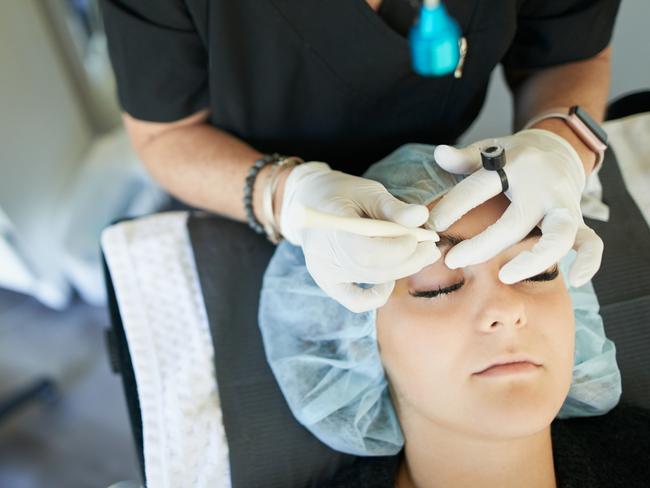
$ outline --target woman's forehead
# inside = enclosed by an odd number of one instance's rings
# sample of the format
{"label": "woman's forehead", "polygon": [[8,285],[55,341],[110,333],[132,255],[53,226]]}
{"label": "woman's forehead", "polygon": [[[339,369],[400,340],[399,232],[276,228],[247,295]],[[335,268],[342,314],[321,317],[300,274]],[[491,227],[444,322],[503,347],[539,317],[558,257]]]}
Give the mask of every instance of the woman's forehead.
{"label": "woman's forehead", "polygon": [[[459,235],[469,239],[480,233],[499,219],[510,203],[506,196],[501,193],[472,209],[455,222],[447,229],[443,232],[450,234]],[[430,210],[441,200],[439,199],[429,205]]]}

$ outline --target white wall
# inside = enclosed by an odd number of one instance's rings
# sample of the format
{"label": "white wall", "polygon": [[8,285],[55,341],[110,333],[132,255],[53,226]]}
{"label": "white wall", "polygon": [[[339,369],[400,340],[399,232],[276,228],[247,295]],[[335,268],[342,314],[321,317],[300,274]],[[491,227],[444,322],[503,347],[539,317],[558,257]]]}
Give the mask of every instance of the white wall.
{"label": "white wall", "polygon": [[[648,49],[650,42],[650,29],[647,24],[650,14],[650,0],[623,0],[621,5],[615,26],[612,42],[612,77],[609,100],[622,94],[641,89],[650,89],[650,53]],[[460,143],[465,144],[486,138],[504,135],[510,133],[511,125],[512,101],[502,77],[501,70],[497,69],[493,74],[486,102],[479,117],[462,137]]]}
{"label": "white wall", "polygon": [[58,204],[64,197],[91,141],[92,132],[73,86],[56,49],[38,0],[1,0],[0,6],[0,207],[14,224],[17,238],[30,244],[23,249],[40,274],[48,276],[52,282],[58,282],[60,270],[56,261],[62,231],[57,213]]}

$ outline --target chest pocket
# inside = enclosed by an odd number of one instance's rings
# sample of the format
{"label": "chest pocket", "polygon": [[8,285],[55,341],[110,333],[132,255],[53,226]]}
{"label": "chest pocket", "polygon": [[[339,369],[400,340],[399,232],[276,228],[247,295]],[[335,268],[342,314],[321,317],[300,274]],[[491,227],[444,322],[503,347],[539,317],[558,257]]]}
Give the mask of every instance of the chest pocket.
{"label": "chest pocket", "polygon": [[[210,4],[214,24],[220,26],[211,46],[211,71],[215,76],[211,83],[217,124],[262,147],[294,152],[305,156],[341,158],[341,165],[362,159],[375,161],[400,144],[414,141],[428,143],[453,142],[459,134],[458,114],[466,113],[466,107],[485,84],[489,74],[482,80],[470,77],[468,70],[481,63],[479,54],[475,53],[472,38],[478,18],[479,0],[447,0],[444,4],[470,42],[462,79],[451,76],[432,78],[419,76],[412,72],[408,39],[394,30],[363,0],[238,0],[236,8],[227,0]],[[456,101],[449,99],[462,84],[463,97]]]}
{"label": "chest pocket", "polygon": [[[453,76],[432,78],[419,76],[412,71],[408,39],[394,30],[363,0],[329,0],[325,2],[312,0],[270,0],[277,10],[303,44],[309,48],[304,60],[320,64],[323,72],[323,79],[332,83],[346,99],[346,106],[360,109],[387,105],[395,116],[395,110],[412,111],[425,103],[430,114],[443,113],[445,109],[445,102],[454,84]],[[471,35],[479,4],[478,0],[455,0],[444,2],[448,11],[459,23],[464,36]],[[470,40],[469,51],[473,48]]]}

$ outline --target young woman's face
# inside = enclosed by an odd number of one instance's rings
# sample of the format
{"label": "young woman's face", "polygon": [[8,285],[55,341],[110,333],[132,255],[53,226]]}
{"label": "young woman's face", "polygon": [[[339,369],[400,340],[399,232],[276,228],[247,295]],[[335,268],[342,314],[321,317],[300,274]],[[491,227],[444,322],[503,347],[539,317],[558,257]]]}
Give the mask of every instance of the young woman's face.
{"label": "young woman's face", "polygon": [[[443,264],[447,247],[441,248],[444,257],[416,274],[398,281],[388,302],[377,311],[377,337],[381,355],[399,416],[416,414],[448,429],[486,438],[513,438],[538,432],[550,424],[566,398],[571,383],[574,358],[574,320],[571,300],[560,272],[549,281],[553,274],[537,275],[542,281],[524,281],[508,286],[498,280],[499,268],[523,250],[532,248],[539,237],[532,237],[508,248],[487,262],[452,271]],[[501,194],[472,210],[442,234],[471,238],[496,221],[510,202]],[[482,375],[475,374],[509,354],[525,354],[536,359],[541,366],[514,374]],[[430,298],[413,296],[421,293],[451,287],[450,292]]]}

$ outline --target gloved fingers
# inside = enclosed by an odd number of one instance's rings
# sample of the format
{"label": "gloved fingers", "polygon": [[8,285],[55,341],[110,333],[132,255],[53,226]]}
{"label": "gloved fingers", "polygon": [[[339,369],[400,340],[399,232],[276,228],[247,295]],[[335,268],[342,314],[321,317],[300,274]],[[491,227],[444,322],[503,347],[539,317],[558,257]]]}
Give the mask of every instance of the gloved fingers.
{"label": "gloved fingers", "polygon": [[355,313],[360,313],[379,308],[387,302],[395,286],[395,281],[377,284],[369,288],[362,288],[353,283],[335,283],[323,286],[319,285],[327,294],[349,310]]}
{"label": "gloved fingers", "polygon": [[502,267],[499,273],[499,278],[503,283],[510,284],[526,279],[541,273],[558,261],[569,252],[573,245],[577,229],[577,222],[567,209],[560,208],[551,210],[542,221],[541,226],[542,236],[532,249],[523,251]]}
{"label": "gloved fingers", "polygon": [[569,282],[572,287],[580,287],[590,280],[600,268],[604,246],[602,239],[597,235],[595,231],[584,224],[578,228],[576,235],[574,247],[577,253],[576,259],[572,264],[569,271]]}
{"label": "gloved fingers", "polygon": [[395,237],[369,237],[342,231],[335,231],[332,237],[333,244],[335,248],[334,252],[339,259],[339,264],[346,270],[353,270],[359,268],[384,268],[396,266],[408,259],[415,251],[418,243],[416,237],[410,233]]}
{"label": "gloved fingers", "polygon": [[440,258],[441,254],[434,241],[423,241],[418,243],[413,253],[404,258],[402,262],[392,265],[382,264],[370,266],[364,266],[357,263],[338,263],[343,270],[339,275],[344,276],[346,281],[350,281],[376,284],[394,280],[409,276],[418,272],[425,267],[435,262]]}
{"label": "gloved fingers", "polygon": [[498,220],[479,234],[454,246],[446,254],[445,263],[450,269],[454,269],[472,265],[486,261],[510,246],[515,244],[525,237],[541,218],[538,212],[532,212],[528,209],[523,209],[513,201]]}
{"label": "gloved fingers", "polygon": [[478,141],[464,148],[458,148],[447,145],[437,145],[434,151],[434,158],[439,166],[448,172],[456,174],[467,174],[475,172],[482,167],[482,165],[479,148],[485,141]]}
{"label": "gloved fingers", "polygon": [[424,268],[434,263],[441,257],[441,253],[434,241],[424,241],[419,242],[415,250],[409,258],[399,265],[379,272],[385,276],[377,276],[380,278],[395,280],[407,277],[417,273]]}
{"label": "gloved fingers", "polygon": [[477,171],[455,185],[433,208],[430,213],[428,224],[437,232],[444,231],[467,212],[503,191],[499,176],[496,172],[486,170],[482,168]]}
{"label": "gloved fingers", "polygon": [[424,224],[430,215],[427,207],[423,205],[405,203],[394,196],[385,190],[374,194],[366,198],[360,198],[358,203],[366,214],[375,219],[392,221],[407,227],[418,227]]}

